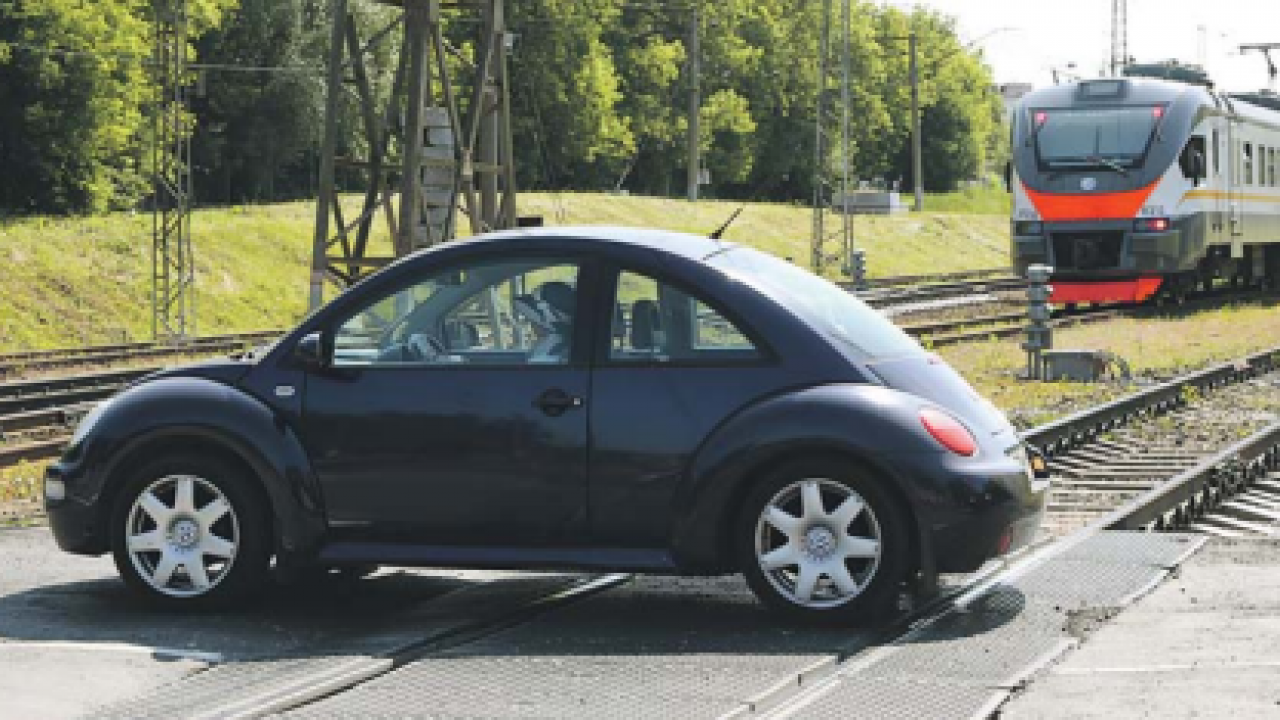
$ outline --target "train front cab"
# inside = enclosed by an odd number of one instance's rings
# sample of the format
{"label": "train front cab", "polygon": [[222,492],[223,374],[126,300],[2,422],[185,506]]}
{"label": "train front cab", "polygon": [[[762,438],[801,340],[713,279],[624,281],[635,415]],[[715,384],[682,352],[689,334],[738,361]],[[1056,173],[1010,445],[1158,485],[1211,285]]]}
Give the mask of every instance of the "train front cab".
{"label": "train front cab", "polygon": [[1046,89],[1026,95],[1014,117],[1010,186],[1014,194],[1011,259],[1020,273],[1033,263],[1054,266],[1054,303],[1142,302],[1159,293],[1176,298],[1217,276],[1248,281],[1264,278],[1280,279],[1280,215],[1248,214],[1251,185],[1269,190],[1280,203],[1280,187],[1272,176],[1280,149],[1280,113],[1269,113],[1276,118],[1268,136],[1263,127],[1251,127],[1226,98],[1220,98],[1199,87],[1159,81],[1114,78]]}

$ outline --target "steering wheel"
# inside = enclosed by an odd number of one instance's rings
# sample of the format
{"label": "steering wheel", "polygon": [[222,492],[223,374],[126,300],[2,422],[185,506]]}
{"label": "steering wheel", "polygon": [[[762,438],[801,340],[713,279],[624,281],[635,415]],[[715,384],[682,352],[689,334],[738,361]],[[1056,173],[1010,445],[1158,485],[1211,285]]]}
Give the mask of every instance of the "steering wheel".
{"label": "steering wheel", "polygon": [[436,337],[424,332],[410,334],[406,340],[404,347],[411,360],[422,362],[435,362],[443,355],[447,354],[447,349]]}

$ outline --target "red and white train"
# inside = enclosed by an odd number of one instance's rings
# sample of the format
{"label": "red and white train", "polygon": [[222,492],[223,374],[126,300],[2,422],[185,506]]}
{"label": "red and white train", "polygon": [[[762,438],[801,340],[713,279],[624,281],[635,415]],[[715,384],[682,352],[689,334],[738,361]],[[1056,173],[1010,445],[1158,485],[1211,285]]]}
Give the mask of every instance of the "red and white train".
{"label": "red and white train", "polygon": [[1224,279],[1236,283],[1280,283],[1280,103],[1273,94],[1227,96],[1202,86],[1159,80],[1127,77],[1091,80],[1033,91],[1022,98],[1013,116],[1010,184],[1013,195],[1011,260],[1020,273],[1033,263],[1053,266],[1053,303],[1141,302],[1158,295],[1179,300],[1190,290]]}

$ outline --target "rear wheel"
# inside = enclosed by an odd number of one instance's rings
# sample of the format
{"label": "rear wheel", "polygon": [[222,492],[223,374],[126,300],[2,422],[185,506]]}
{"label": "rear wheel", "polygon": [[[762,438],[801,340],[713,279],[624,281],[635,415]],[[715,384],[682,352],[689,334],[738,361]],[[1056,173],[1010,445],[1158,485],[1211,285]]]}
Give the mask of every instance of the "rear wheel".
{"label": "rear wheel", "polygon": [[911,547],[906,516],[896,503],[872,477],[835,459],[792,462],[784,465],[753,489],[747,499],[737,527],[737,550],[739,565],[753,591],[769,608],[797,621],[825,623],[873,623],[888,618],[896,609],[896,604],[911,565]]}
{"label": "rear wheel", "polygon": [[110,529],[115,565],[126,583],[152,602],[176,608],[221,607],[241,601],[263,588],[270,554],[270,519],[264,498],[241,468],[211,455],[174,455],[161,457],[141,467],[123,487],[115,503]]}

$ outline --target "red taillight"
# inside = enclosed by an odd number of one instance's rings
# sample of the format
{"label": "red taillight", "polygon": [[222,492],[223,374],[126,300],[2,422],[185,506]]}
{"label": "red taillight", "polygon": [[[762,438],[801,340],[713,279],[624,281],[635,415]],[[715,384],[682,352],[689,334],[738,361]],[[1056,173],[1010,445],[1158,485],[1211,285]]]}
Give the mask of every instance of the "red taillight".
{"label": "red taillight", "polygon": [[1170,220],[1167,218],[1142,218],[1135,221],[1135,230],[1138,232],[1167,232],[1170,228]]}
{"label": "red taillight", "polygon": [[931,408],[923,408],[919,415],[921,422],[930,435],[942,445],[952,452],[965,457],[972,457],[977,452],[977,443],[973,436],[964,425],[951,416],[939,410]]}

